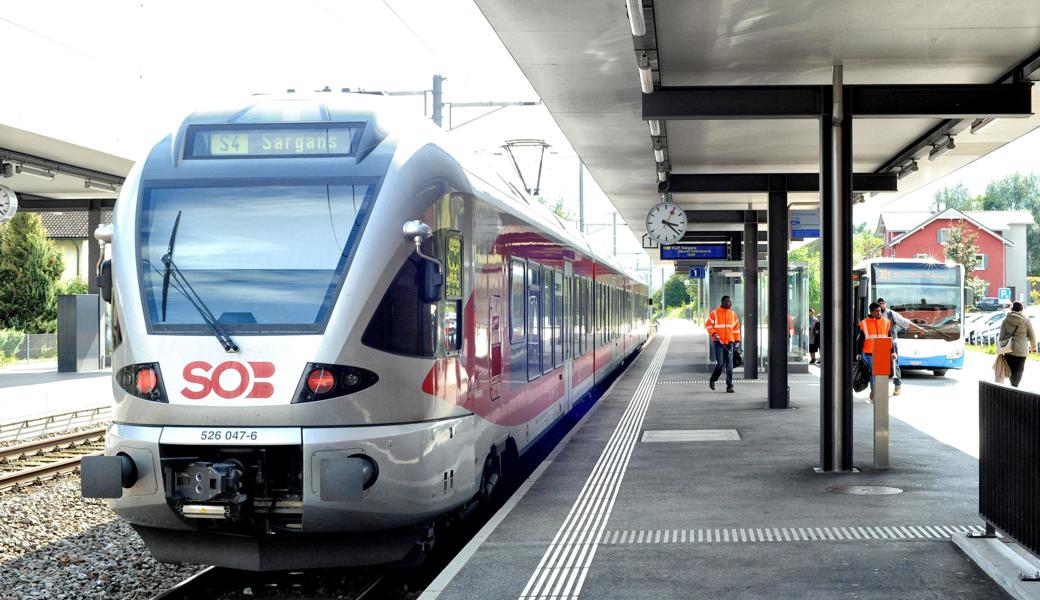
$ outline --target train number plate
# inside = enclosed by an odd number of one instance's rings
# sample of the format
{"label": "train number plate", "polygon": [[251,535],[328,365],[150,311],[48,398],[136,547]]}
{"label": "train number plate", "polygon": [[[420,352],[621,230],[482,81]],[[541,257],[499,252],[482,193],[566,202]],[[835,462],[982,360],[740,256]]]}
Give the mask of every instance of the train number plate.
{"label": "train number plate", "polygon": [[206,445],[297,445],[302,444],[302,434],[300,428],[267,428],[245,427],[165,427],[160,437],[161,444]]}

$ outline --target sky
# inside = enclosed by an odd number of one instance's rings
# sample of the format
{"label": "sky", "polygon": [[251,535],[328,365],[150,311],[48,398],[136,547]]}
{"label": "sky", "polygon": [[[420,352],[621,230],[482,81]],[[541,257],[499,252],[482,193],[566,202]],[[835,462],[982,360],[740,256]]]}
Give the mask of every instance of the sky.
{"label": "sky", "polygon": [[[112,0],[97,2],[58,0],[0,1],[0,37],[8,48],[18,48],[19,59],[6,61],[3,79],[9,90],[0,101],[4,124],[136,160],[194,109],[256,93],[348,88],[399,92],[430,90],[434,73],[445,76],[445,102],[536,102],[539,98],[472,0],[376,0],[275,2],[267,0],[198,1]],[[507,139],[543,139],[549,146],[543,166],[542,196],[565,199],[565,209],[578,218],[579,161],[575,153],[543,105],[506,108],[462,126],[463,122],[491,109],[458,108],[453,111],[452,147],[483,159],[515,179],[514,168],[501,147]],[[613,249],[612,205],[586,171],[584,193],[589,234],[596,246]],[[632,233],[619,219],[617,242],[619,259],[633,267],[648,267],[649,259]],[[521,150],[516,159],[532,186],[539,161]],[[402,96],[400,105],[421,114],[428,106],[421,96]]]}
{"label": "sky", "polygon": [[[2,76],[8,91],[0,96],[0,118],[5,124],[136,160],[193,109],[255,93],[333,89],[413,91],[430,89],[433,74],[445,75],[444,97],[447,102],[535,101],[539,98],[472,0],[302,0],[292,3],[268,0],[177,0],[36,0],[32,1],[0,0],[0,35],[9,51]],[[506,108],[457,128],[449,134],[457,148],[488,161],[507,174],[513,170],[500,146],[508,139],[540,138],[550,145],[543,165],[542,194],[549,198],[563,197],[567,211],[578,217],[578,158],[544,106]],[[991,180],[1015,171],[1032,172],[1040,149],[1040,134],[1034,133],[894,202],[882,196],[855,207],[854,220],[876,225],[880,210],[924,210],[940,187],[962,182],[976,194]],[[587,173],[584,188],[589,234],[597,248],[614,248],[613,206]],[[619,259],[635,267],[646,267],[650,260],[620,218],[616,242]],[[521,166],[531,185],[538,160],[520,155]],[[455,124],[483,113],[486,109],[456,109]],[[409,110],[424,111],[424,101],[414,96],[398,100]],[[653,284],[660,282],[661,270],[656,269]]]}

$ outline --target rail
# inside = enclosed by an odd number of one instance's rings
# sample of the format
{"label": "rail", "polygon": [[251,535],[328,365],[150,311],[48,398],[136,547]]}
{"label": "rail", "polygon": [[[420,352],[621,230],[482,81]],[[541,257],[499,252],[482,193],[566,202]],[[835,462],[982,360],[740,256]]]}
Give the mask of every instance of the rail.
{"label": "rail", "polygon": [[0,442],[10,442],[30,439],[53,433],[63,433],[72,429],[94,425],[107,424],[111,417],[111,406],[102,406],[82,409],[65,413],[39,416],[4,423],[0,423]]}
{"label": "rail", "polygon": [[59,475],[75,471],[79,466],[80,460],[85,456],[101,455],[105,432],[104,427],[86,431],[0,448],[0,487],[1,491],[53,478]]}
{"label": "rail", "polygon": [[979,385],[979,422],[980,444],[979,467],[979,513],[985,522],[1015,540],[1034,554],[1040,554],[1040,505],[1036,500],[1040,495],[1040,477],[1035,466],[1040,462],[1040,395],[1026,391],[982,381]]}
{"label": "rail", "polygon": [[[212,566],[208,566],[169,588],[151,597],[150,600],[179,600],[208,599],[240,588],[267,589],[291,589],[296,593],[313,582],[306,571],[276,572],[271,573],[242,571]],[[378,597],[383,597],[384,586],[387,582],[385,574],[380,572],[361,577],[350,585],[349,595],[336,595],[351,600],[372,600]]]}

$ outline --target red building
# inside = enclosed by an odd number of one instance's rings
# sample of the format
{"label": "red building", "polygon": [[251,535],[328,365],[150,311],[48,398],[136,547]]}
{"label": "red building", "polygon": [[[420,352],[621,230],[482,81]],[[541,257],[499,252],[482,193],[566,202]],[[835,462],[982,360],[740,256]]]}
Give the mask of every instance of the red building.
{"label": "red building", "polygon": [[1012,287],[1014,298],[1028,302],[1029,287],[1026,278],[1026,230],[1035,224],[1029,211],[994,211],[962,212],[955,209],[948,209],[938,214],[923,212],[882,212],[877,229],[884,242],[883,256],[902,258],[933,258],[945,261],[945,244],[949,231],[963,224],[966,229],[975,233],[979,265],[972,275],[989,283],[985,296],[996,296],[999,287]]}

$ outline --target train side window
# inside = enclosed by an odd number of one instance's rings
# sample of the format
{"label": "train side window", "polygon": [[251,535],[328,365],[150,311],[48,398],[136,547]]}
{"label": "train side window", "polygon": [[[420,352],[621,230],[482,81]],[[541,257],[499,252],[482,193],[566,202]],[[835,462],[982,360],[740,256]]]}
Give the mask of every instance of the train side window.
{"label": "train side window", "polygon": [[510,263],[509,277],[510,303],[510,343],[519,343],[525,341],[525,307],[527,299],[525,280],[525,264],[523,259],[511,258]]}
{"label": "train side window", "polygon": [[555,271],[550,268],[545,268],[543,272],[543,313],[541,339],[542,345],[542,370],[546,373],[553,369],[553,351],[555,346],[554,335],[555,307],[555,298],[553,292],[555,277]]}
{"label": "train side window", "polygon": [[528,380],[533,380],[541,375],[541,346],[540,323],[542,308],[542,268],[530,262],[527,269],[527,281],[528,281],[526,298],[527,306],[527,357],[528,361],[527,368]]}
{"label": "train side window", "polygon": [[413,252],[400,268],[384,295],[363,334],[362,341],[367,346],[393,353],[425,357],[434,356],[436,351],[438,312],[438,304],[422,302],[423,268],[424,261]]}
{"label": "train side window", "polygon": [[556,270],[554,276],[554,282],[553,286],[554,296],[554,315],[553,332],[554,346],[553,355],[555,368],[563,365],[565,344],[564,339],[565,325],[564,296],[564,290],[563,271]]}

